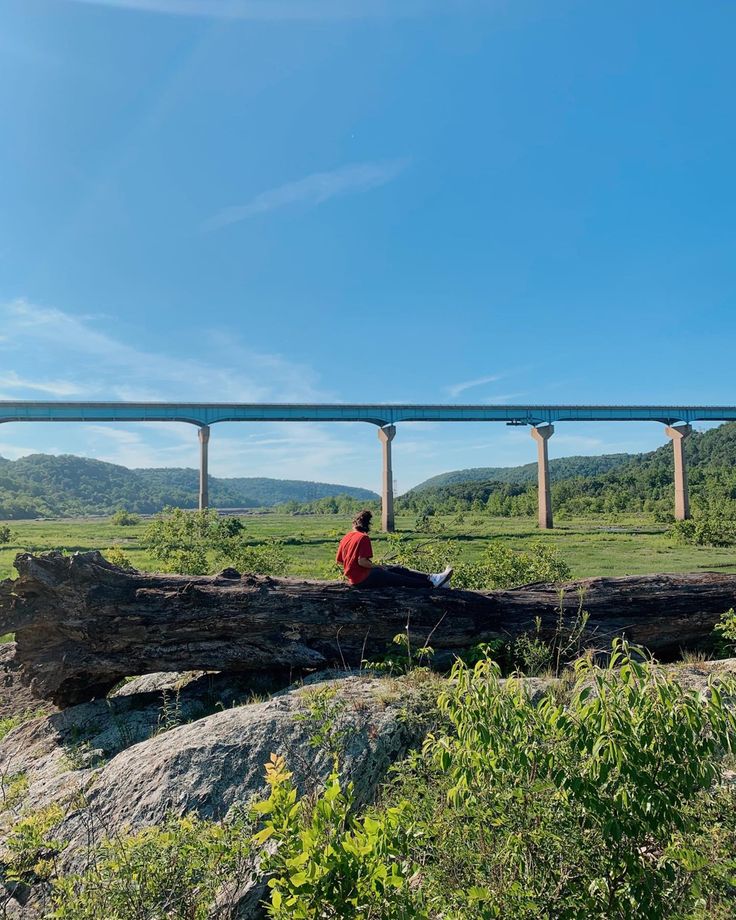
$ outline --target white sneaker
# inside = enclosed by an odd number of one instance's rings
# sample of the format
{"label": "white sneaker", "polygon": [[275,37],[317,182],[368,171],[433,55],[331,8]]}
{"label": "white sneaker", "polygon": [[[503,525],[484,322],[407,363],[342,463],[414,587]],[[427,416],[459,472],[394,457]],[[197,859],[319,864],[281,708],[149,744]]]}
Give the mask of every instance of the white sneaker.
{"label": "white sneaker", "polygon": [[449,565],[443,572],[429,575],[430,581],[434,587],[440,587],[447,586],[454,570]]}

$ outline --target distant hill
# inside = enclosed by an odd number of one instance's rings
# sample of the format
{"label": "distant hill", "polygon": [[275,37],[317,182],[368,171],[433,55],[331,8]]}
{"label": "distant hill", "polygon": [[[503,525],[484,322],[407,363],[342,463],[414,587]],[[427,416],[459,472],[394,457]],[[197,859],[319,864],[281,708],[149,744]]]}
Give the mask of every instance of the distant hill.
{"label": "distant hill", "polygon": [[[490,481],[505,483],[531,483],[537,480],[537,463],[530,463],[521,466],[473,468],[446,472],[430,478],[414,487],[411,491],[416,492],[460,483]],[[550,476],[552,480],[566,479],[572,476],[594,476],[625,465],[635,459],[638,455],[620,453],[598,456],[575,456],[550,460]]]}
{"label": "distant hill", "polygon": [[[121,507],[140,513],[155,513],[167,505],[188,508],[197,507],[199,478],[198,470],[184,468],[132,470],[122,466],[71,455],[56,456],[35,454],[12,461],[0,457],[0,519],[74,516],[86,514],[108,514]],[[335,484],[263,478],[223,478],[209,477],[209,494],[211,507],[267,507],[291,501],[307,502],[331,496],[346,495],[363,500],[375,500],[378,496],[369,490]]]}
{"label": "distant hill", "polygon": [[[653,451],[639,454],[618,454],[599,457],[572,457],[551,461],[552,494],[553,508],[571,514],[635,512],[651,512],[663,520],[672,512],[674,488],[673,483],[673,452],[670,442]],[[418,513],[438,512],[483,511],[500,515],[527,515],[536,512],[536,463],[518,467],[470,469],[450,472],[431,478],[398,499],[398,509]],[[705,432],[694,432],[685,442],[691,501],[695,510],[736,517],[736,423],[727,423]]]}

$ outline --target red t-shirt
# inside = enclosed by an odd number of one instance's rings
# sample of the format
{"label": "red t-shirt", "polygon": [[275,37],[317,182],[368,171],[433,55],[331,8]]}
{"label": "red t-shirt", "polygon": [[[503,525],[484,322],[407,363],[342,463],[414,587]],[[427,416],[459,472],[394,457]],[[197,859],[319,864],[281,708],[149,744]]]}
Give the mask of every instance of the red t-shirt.
{"label": "red t-shirt", "polygon": [[371,570],[358,564],[358,557],[372,559],[372,547],[370,539],[367,534],[355,531],[351,531],[342,538],[336,556],[337,563],[343,566],[346,577],[352,585],[356,585],[363,581],[368,575]]}

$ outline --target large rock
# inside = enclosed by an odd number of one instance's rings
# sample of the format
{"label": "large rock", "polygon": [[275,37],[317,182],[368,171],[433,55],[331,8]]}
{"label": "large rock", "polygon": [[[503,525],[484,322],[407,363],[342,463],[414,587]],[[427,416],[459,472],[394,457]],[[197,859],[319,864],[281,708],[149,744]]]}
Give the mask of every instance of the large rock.
{"label": "large rock", "polygon": [[[68,843],[59,862],[64,871],[79,871],[87,866],[91,849],[104,838],[160,823],[170,814],[183,815],[192,812],[207,818],[221,820],[233,806],[245,804],[264,790],[264,766],[273,752],[285,756],[302,792],[318,789],[332,766],[330,747],[313,742],[320,726],[328,726],[340,744],[342,774],[353,781],[358,802],[369,802],[390,765],[421,739],[434,710],[435,682],[423,685],[415,679],[391,679],[359,674],[310,684],[278,693],[272,699],[236,705],[237,693],[233,688],[214,712],[203,714],[213,698],[204,693],[201,681],[227,678],[199,677],[179,690],[167,688],[165,706],[160,692],[120,695],[112,699],[85,704],[18,726],[0,742],[0,775],[24,774],[29,785],[23,801],[0,817],[0,835],[9,833],[17,817],[60,802],[69,812],[53,835]],[[40,895],[37,891],[24,909],[28,918],[38,916]]]}
{"label": "large rock", "polygon": [[53,712],[57,708],[51,703],[42,701],[32,693],[27,685],[22,679],[22,666],[16,658],[16,646],[14,642],[0,643],[0,720],[11,719],[23,719],[34,713],[41,714]]}

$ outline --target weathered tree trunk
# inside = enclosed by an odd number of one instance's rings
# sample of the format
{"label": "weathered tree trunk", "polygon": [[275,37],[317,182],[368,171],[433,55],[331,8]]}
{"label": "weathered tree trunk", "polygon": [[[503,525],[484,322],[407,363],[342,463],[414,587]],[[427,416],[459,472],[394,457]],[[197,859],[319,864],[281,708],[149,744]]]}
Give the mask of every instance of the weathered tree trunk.
{"label": "weathered tree trunk", "polygon": [[329,665],[354,666],[387,652],[395,635],[408,627],[414,649],[428,641],[441,660],[483,641],[513,638],[534,628],[536,616],[541,618],[543,636],[554,636],[561,604],[568,622],[577,614],[581,594],[589,616],[585,641],[600,648],[608,647],[613,636],[625,636],[665,659],[683,648],[706,647],[721,613],[736,603],[736,575],[709,573],[590,579],[561,586],[539,584],[488,593],[428,588],[424,590],[356,590],[339,583],[240,575],[231,569],[210,578],[124,571],[109,564],[96,552],[66,556],[50,553],[38,556],[20,554],[15,563],[20,578],[0,584],[0,632],[16,632],[16,657],[34,694],[63,706],[104,694],[123,677],[151,672],[189,670],[250,671],[321,668]]}

